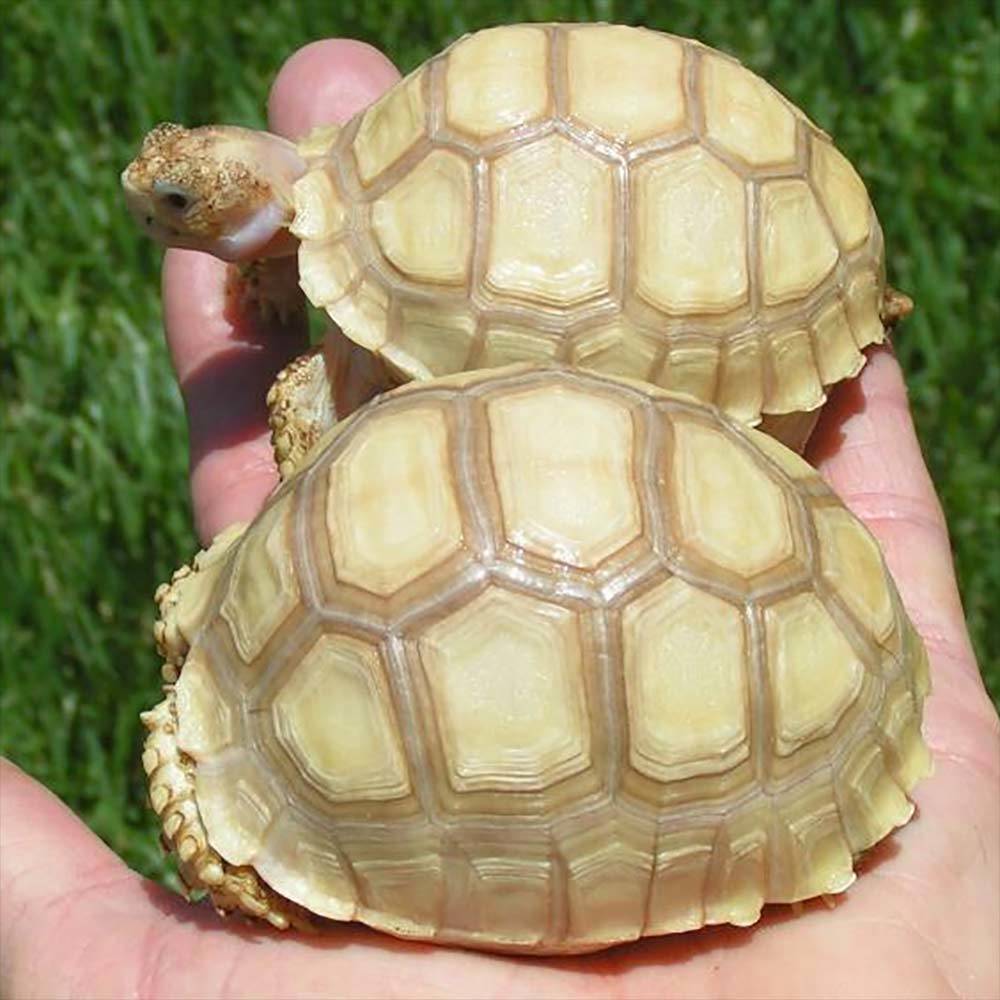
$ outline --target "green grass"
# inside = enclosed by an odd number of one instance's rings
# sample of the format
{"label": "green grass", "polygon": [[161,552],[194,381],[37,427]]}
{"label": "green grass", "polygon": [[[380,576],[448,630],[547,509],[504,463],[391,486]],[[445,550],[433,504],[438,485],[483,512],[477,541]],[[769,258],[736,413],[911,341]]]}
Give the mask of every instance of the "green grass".
{"label": "green grass", "polygon": [[314,37],[343,33],[379,44],[406,70],[463,31],[501,20],[603,19],[657,26],[725,48],[770,79],[836,137],[868,182],[886,231],[892,280],[917,298],[919,309],[898,337],[919,431],[949,519],[969,622],[993,697],[1000,697],[1000,631],[989,617],[1000,606],[1000,255],[997,250],[1000,33],[990,4],[769,2],[586,3],[309,0],[264,3],[205,0],[154,5],[126,0],[40,0],[6,6],[2,36],[5,119],[2,140],[2,322],[0,326],[0,516],[3,543],[0,576],[0,748],[62,795],[111,846],[144,871],[163,874],[137,761],[138,711],[158,697],[158,665],[150,643],[153,589],[195,546],[187,494],[185,425],[159,330],[158,251],[135,233],[120,200],[116,176],[148,126],[163,119],[261,124],[268,85],[287,53]]}

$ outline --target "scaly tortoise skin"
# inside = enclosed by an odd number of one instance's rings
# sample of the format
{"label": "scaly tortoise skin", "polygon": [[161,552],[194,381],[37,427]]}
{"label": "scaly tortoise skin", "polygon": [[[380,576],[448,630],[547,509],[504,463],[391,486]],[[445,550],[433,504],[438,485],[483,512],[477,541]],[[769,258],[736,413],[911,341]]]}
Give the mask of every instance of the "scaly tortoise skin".
{"label": "scaly tortoise skin", "polygon": [[207,889],[220,910],[240,910],[282,926],[355,919],[396,935],[501,951],[565,954],[714,923],[753,924],[764,905],[841,892],[853,881],[853,859],[912,816],[908,792],[931,765],[919,726],[928,683],[927,659],[872,537],[805,462],[772,439],[689,399],[642,383],[555,366],[518,366],[413,383],[380,397],[324,434],[297,463],[251,526],[230,529],[158,592],[166,699],[144,717],[151,800],[190,887]]}
{"label": "scaly tortoise skin", "polygon": [[351,339],[380,355],[403,380],[522,361],[559,360],[582,367],[641,379],[712,402],[752,426],[771,416],[767,429],[794,447],[802,447],[829,386],[860,371],[866,346],[883,341],[886,327],[910,310],[909,300],[884,285],[883,235],[861,179],[826,135],[780,94],[737,61],[698,42],[639,28],[608,25],[532,25],[498,27],[466,36],[421,66],[343,128],[323,127],[295,146],[274,136],[222,126],[190,130],[169,124],[153,131],[123,178],[133,211],[147,230],[164,242],[210,250],[228,259],[294,251],[297,238],[301,288]]}

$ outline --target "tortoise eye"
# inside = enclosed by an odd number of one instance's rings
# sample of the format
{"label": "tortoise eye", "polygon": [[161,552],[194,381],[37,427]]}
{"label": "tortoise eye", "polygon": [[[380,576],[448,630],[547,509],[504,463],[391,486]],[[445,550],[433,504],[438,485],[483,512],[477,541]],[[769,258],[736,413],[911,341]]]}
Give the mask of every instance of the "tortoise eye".
{"label": "tortoise eye", "polygon": [[184,211],[191,205],[194,199],[187,191],[177,185],[162,181],[154,183],[153,190],[163,204],[177,211]]}

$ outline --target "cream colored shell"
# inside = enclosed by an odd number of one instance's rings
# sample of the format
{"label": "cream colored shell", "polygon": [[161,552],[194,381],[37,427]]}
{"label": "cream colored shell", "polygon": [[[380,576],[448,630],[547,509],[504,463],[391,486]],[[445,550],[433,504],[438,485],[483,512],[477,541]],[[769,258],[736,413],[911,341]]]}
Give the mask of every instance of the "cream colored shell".
{"label": "cream colored shell", "polygon": [[802,460],[764,435],[721,419],[716,411],[647,385],[568,369],[520,367],[463,374],[392,391],[327,433],[245,533],[231,532],[160,592],[158,639],[167,659],[168,699],[146,717],[151,798],[190,885],[208,887],[221,909],[243,909],[283,926],[312,915],[365,922],[398,935],[501,950],[568,953],[714,923],[752,924],[765,904],[839,892],[853,881],[852,859],[911,817],[907,793],[930,766],[919,725],[928,682],[926,658],[871,536]]}
{"label": "cream colored shell", "polygon": [[828,385],[860,371],[864,347],[883,340],[883,237],[862,181],[826,135],[769,85],[729,57],[693,41],[638,28],[603,25],[524,25],[490,29],[465,37],[413,73],[337,134],[329,130],[302,147],[313,168],[296,185],[293,232],[301,238],[300,277],[306,293],[358,343],[380,354],[405,377],[421,378],[520,361],[561,360],[590,369],[634,377],[715,402],[743,421],[818,408]]}

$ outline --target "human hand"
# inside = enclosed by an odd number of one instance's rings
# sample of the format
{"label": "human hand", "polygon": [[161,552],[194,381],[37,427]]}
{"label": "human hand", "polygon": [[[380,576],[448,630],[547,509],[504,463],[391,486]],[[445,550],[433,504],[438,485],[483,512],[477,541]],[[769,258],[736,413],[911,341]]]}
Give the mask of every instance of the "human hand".
{"label": "human hand", "polygon": [[[899,368],[888,349],[877,349],[859,379],[837,388],[815,435],[809,455],[837,491],[879,538],[910,614],[931,652],[934,691],[926,706],[925,734],[935,757],[935,774],[915,789],[919,815],[862,861],[863,874],[831,912],[815,901],[794,915],[788,907],[769,907],[753,929],[716,927],[572,959],[515,959],[400,942],[352,924],[322,937],[273,932],[190,905],[132,872],[51,794],[7,763],[0,772],[0,942],[3,958],[0,995],[14,997],[101,996],[235,997],[320,996],[630,997],[995,996],[999,993],[997,885],[1000,878],[1000,759],[997,716],[983,689],[962,617],[943,517],[916,443]],[[262,401],[275,372],[306,344],[301,317],[275,329],[226,294],[226,265],[204,254],[168,250],[163,273],[168,339],[187,405],[192,441],[191,483],[199,532],[204,542],[232,521],[253,517],[276,481]],[[327,40],[301,50],[285,65],[272,91],[269,107],[272,130],[297,137],[323,121],[347,119],[399,77],[382,55],[359,43]]]}

